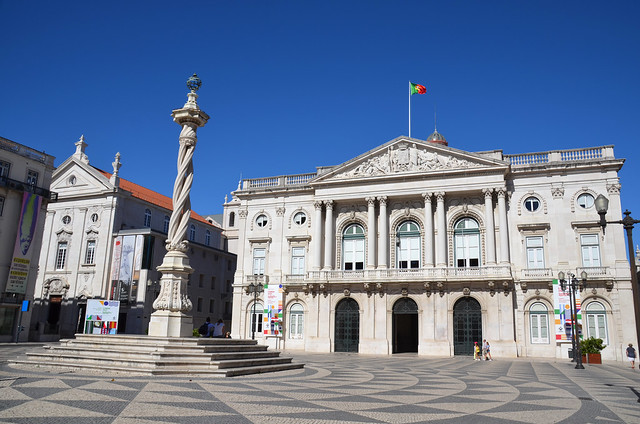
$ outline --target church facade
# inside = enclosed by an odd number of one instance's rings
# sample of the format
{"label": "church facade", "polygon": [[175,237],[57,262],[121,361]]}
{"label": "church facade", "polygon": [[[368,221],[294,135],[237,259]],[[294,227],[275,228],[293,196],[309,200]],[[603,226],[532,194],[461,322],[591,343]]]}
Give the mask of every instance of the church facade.
{"label": "church facade", "polygon": [[559,305],[558,273],[580,279],[581,290],[576,291],[580,314],[577,327],[584,337],[601,337],[607,346],[602,358],[622,360],[627,343],[636,343],[630,274],[622,226],[600,228],[593,200],[601,193],[610,199],[608,220],[621,219],[619,171],[625,161],[614,156],[613,146],[506,155],[502,151],[470,152],[452,148],[437,130],[426,141],[401,136],[338,166],[320,167],[312,173],[243,180],[224,206],[224,227],[231,251],[238,254],[233,289],[232,337],[255,338],[280,348],[313,352],[356,352],[375,355],[414,352],[422,356],[471,355],[474,342],[490,341],[494,357],[530,357],[567,358],[571,346],[564,305]]}

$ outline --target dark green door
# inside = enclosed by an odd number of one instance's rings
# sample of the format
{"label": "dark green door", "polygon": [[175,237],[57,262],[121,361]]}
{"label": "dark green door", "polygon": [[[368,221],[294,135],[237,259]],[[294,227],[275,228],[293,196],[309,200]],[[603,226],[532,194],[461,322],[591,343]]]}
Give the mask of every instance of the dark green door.
{"label": "dark green door", "polygon": [[358,352],[359,336],[359,306],[357,302],[349,297],[339,302],[336,307],[335,326],[335,343],[334,348],[335,352]]}
{"label": "dark green door", "polygon": [[477,341],[480,346],[482,345],[482,316],[480,304],[474,299],[469,297],[465,297],[456,302],[453,313],[454,341],[454,355],[473,355],[474,342]]}
{"label": "dark green door", "polygon": [[393,353],[414,352],[418,352],[418,308],[416,302],[409,298],[401,298],[393,305]]}

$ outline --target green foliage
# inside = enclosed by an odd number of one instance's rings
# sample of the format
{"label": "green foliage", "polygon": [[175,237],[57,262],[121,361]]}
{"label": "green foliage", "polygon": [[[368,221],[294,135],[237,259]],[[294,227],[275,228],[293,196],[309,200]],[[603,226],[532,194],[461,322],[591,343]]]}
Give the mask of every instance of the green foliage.
{"label": "green foliage", "polygon": [[201,334],[200,336],[199,332],[197,328],[195,329],[193,329],[193,333],[192,333],[194,337],[201,337]]}
{"label": "green foliage", "polygon": [[580,347],[583,354],[590,353],[590,354],[599,353],[607,346],[603,346],[603,340],[599,338],[595,338],[591,337],[591,338],[580,341]]}

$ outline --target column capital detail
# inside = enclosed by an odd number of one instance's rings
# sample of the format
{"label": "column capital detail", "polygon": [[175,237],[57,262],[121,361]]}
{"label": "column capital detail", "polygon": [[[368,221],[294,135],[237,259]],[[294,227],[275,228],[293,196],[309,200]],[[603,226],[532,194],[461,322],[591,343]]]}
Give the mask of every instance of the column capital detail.
{"label": "column capital detail", "polygon": [[364,199],[367,201],[368,206],[375,206],[376,197],[368,197]]}
{"label": "column capital detail", "polygon": [[423,197],[425,202],[427,202],[431,203],[433,194],[432,192],[424,192],[423,194],[422,192],[422,197]]}
{"label": "column capital detail", "polygon": [[327,210],[333,210],[333,209],[335,202],[332,200],[327,200],[323,202]]}
{"label": "column capital detail", "polygon": [[499,197],[506,197],[507,191],[506,187],[499,187],[495,189],[498,196]]}
{"label": "column capital detail", "polygon": [[316,210],[321,209],[322,209],[323,203],[322,201],[318,200],[317,200],[313,203]]}
{"label": "column capital detail", "polygon": [[380,204],[381,205],[386,205],[387,203],[388,197],[386,196],[380,196],[376,198]]}
{"label": "column capital detail", "polygon": [[444,201],[445,193],[446,192],[436,192],[435,195],[438,201]]}
{"label": "column capital detail", "polygon": [[248,210],[246,209],[240,209],[239,211],[238,209],[238,214],[241,219],[245,219],[248,215]]}
{"label": "column capital detail", "polygon": [[490,197],[492,197],[493,191],[494,193],[494,188],[486,188],[482,189],[482,191],[485,196],[485,198]]}

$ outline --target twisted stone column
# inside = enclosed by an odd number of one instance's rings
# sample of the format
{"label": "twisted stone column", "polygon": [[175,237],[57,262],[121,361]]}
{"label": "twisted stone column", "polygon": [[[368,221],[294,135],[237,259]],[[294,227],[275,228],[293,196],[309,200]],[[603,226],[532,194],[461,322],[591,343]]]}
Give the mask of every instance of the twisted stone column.
{"label": "twisted stone column", "polygon": [[196,131],[198,127],[203,127],[209,119],[208,115],[199,109],[196,100],[198,96],[196,92],[202,83],[195,74],[187,81],[187,86],[191,91],[188,95],[188,100],[184,107],[173,111],[172,116],[175,122],[182,126],[179,138],[179,149],[177,167],[178,171],[173,190],[173,209],[170,219],[168,235],[166,243],[167,252],[162,264],[156,269],[162,273],[160,294],[153,304],[155,311],[152,315],[149,327],[149,336],[182,337],[191,336],[193,327],[192,318],[185,314],[192,310],[192,304],[187,294],[187,285],[189,276],[193,271],[189,264],[189,260],[186,254],[188,247],[188,242],[185,238],[191,212],[190,195],[193,179],[193,165],[192,160],[197,140]]}

